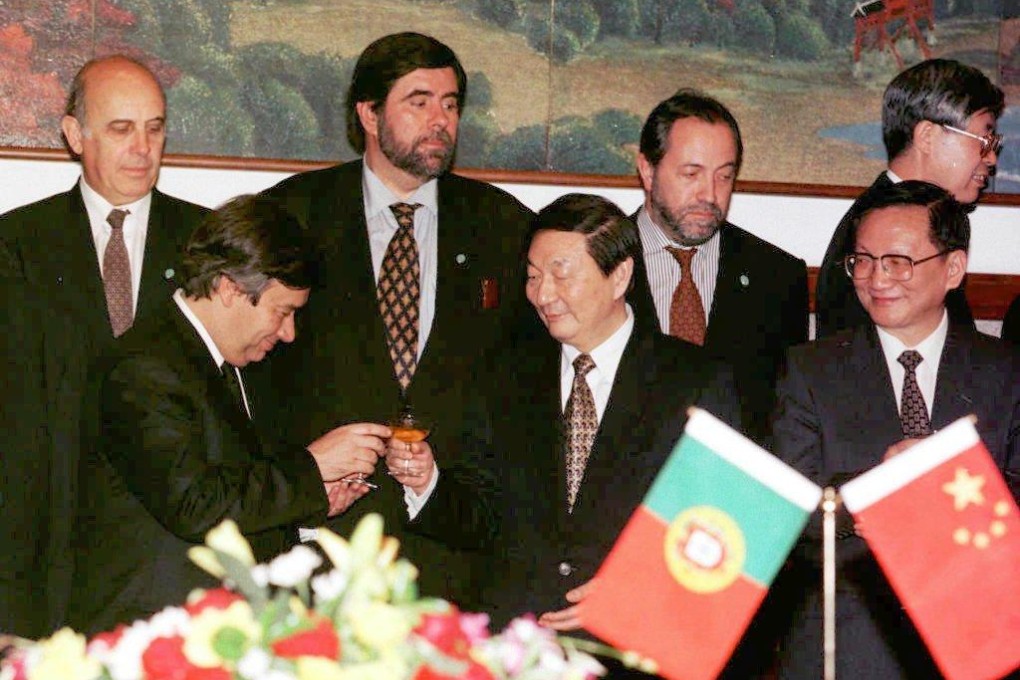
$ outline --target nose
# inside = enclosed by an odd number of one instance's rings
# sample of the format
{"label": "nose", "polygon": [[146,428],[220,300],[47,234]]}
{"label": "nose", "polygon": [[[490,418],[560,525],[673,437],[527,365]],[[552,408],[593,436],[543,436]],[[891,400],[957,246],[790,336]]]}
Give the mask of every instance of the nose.
{"label": "nose", "polygon": [[885,263],[880,260],[876,260],[872,270],[871,275],[868,280],[871,287],[878,288],[888,287],[893,282],[886,270]]}
{"label": "nose", "polygon": [[135,152],[142,155],[147,155],[151,148],[151,142],[148,130],[143,126],[134,132],[133,147]]}
{"label": "nose", "polygon": [[716,204],[717,185],[717,181],[712,173],[704,173],[697,186],[697,197],[699,201],[713,204]]}
{"label": "nose", "polygon": [[450,113],[441,101],[439,102],[433,102],[431,106],[429,122],[430,126],[438,130],[446,128],[449,123],[450,117]]}
{"label": "nose", "polygon": [[284,342],[288,343],[293,342],[296,336],[295,324],[293,314],[285,318],[278,332],[278,337]]}

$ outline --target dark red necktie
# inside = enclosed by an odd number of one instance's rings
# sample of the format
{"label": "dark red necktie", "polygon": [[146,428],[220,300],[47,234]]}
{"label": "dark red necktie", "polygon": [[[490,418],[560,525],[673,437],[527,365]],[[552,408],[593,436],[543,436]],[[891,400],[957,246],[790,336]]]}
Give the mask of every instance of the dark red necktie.
{"label": "dark red necktie", "polygon": [[111,225],[111,233],[103,257],[103,284],[113,336],[118,337],[126,331],[133,324],[133,302],[131,269],[123,233],[123,224],[128,211],[113,208],[106,220]]}
{"label": "dark red necktie", "polygon": [[697,345],[703,345],[706,333],[706,321],[704,309],[699,293],[694,283],[691,267],[693,256],[697,252],[697,248],[685,249],[667,246],[667,250],[681,266],[681,277],[675,290],[671,302],[669,320],[669,334]]}

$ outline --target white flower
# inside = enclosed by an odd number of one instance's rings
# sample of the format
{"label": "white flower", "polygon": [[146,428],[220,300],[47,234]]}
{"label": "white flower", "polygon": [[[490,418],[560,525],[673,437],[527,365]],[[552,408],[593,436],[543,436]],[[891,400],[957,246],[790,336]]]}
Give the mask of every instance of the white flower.
{"label": "white flower", "polygon": [[260,680],[264,678],[270,669],[271,659],[270,655],[263,649],[259,647],[250,647],[238,662],[236,668],[239,675],[247,680]]}
{"label": "white flower", "polygon": [[317,603],[332,601],[339,597],[346,587],[349,580],[348,576],[335,569],[323,574],[318,575],[312,578],[311,584],[315,597]]}
{"label": "white flower", "polygon": [[274,559],[268,564],[268,574],[269,582],[279,587],[292,588],[310,578],[314,570],[322,564],[322,560],[310,547],[299,545]]}

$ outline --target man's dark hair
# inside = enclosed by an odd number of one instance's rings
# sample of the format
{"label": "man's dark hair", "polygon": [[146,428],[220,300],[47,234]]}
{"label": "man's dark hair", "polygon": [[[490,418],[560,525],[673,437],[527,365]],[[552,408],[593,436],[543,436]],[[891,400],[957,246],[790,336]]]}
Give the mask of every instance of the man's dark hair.
{"label": "man's dark hair", "polygon": [[229,201],[207,216],[191,235],[185,248],[180,268],[182,287],[187,296],[195,298],[210,298],[224,275],[242,289],[253,304],[257,304],[261,294],[273,279],[292,289],[310,289],[317,284],[318,252],[299,221],[277,199],[260,195],[242,195]]}
{"label": "man's dark hair", "polygon": [[929,241],[940,251],[952,251],[957,250],[968,251],[971,231],[969,217],[970,207],[957,201],[951,194],[939,186],[919,180],[911,180],[894,184],[872,193],[864,199],[860,212],[852,224],[850,243],[855,244],[857,228],[869,214],[882,209],[899,206],[915,206],[927,208],[929,221]]}
{"label": "man's dark hair", "polygon": [[883,97],[882,132],[888,160],[893,160],[911,146],[915,126],[922,121],[964,129],[972,115],[986,109],[997,120],[1004,110],[1004,93],[978,69],[954,60],[944,59],[929,59],[903,71],[888,84]]}
{"label": "man's dark hair", "polygon": [[695,89],[681,89],[671,97],[659,103],[651,112],[642,129],[640,139],[640,151],[652,166],[657,166],[667,151],[670,133],[675,122],[680,119],[693,117],[711,124],[725,123],[733,134],[737,149],[736,166],[738,172],[742,163],[743,145],[739,126],[734,116],[721,102]]}
{"label": "man's dark hair", "polygon": [[87,84],[89,72],[98,65],[112,61],[121,61],[132,64],[149,73],[159,88],[164,104],[166,100],[165,90],[159,80],[147,65],[135,58],[121,54],[113,54],[91,59],[82,66],[73,78],[65,105],[65,114],[74,117],[84,129],[86,125],[86,106]]}
{"label": "man's dark hair", "polygon": [[454,52],[446,45],[429,36],[411,32],[386,35],[374,41],[361,53],[354,70],[346,101],[346,119],[348,140],[356,152],[365,153],[365,131],[357,114],[356,105],[361,102],[368,102],[380,114],[387,96],[397,80],[418,69],[433,69],[452,68],[455,74],[458,92],[458,105],[462,107],[466,96],[467,80],[465,72]]}
{"label": "man's dark hair", "polygon": [[560,197],[538,212],[531,222],[526,247],[526,253],[537,233],[544,231],[554,231],[578,233],[586,236],[586,251],[593,258],[604,275],[609,275],[638,248],[639,239],[636,225],[614,203],[600,196],[580,193],[571,193]]}

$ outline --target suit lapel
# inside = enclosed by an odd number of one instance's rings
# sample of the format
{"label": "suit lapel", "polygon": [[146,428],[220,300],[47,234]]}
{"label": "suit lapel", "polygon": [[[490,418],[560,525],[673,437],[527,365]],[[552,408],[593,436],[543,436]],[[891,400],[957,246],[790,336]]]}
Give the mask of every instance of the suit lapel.
{"label": "suit lapel", "polygon": [[874,325],[868,324],[856,328],[853,333],[850,360],[851,366],[848,378],[839,383],[848,391],[837,403],[858,414],[844,421],[853,429],[845,434],[849,440],[858,442],[857,450],[866,451],[867,461],[854,461],[857,465],[848,469],[867,469],[881,462],[886,447],[902,439],[902,433],[897,405],[889,370]]}
{"label": "suit lapel", "polygon": [[720,231],[720,250],[716,285],[709,315],[705,346],[712,347],[732,336],[731,325],[735,319],[742,320],[740,314],[733,311],[747,308],[743,298],[748,288],[742,284],[740,278],[745,269],[740,244],[740,234],[727,222]]}
{"label": "suit lapel", "polygon": [[958,326],[950,324],[939,365],[934,400],[930,410],[932,426],[936,430],[975,411],[974,395],[969,394],[973,384],[968,378],[972,380],[975,374],[971,370],[972,355],[964,334]]}
{"label": "suit lapel", "polygon": [[171,235],[177,230],[184,226],[171,223],[180,215],[171,215],[166,197],[154,189],[152,193],[141,274],[141,281],[135,323],[147,318],[154,310],[162,308],[173,293],[172,277],[180,255],[177,244]]}

